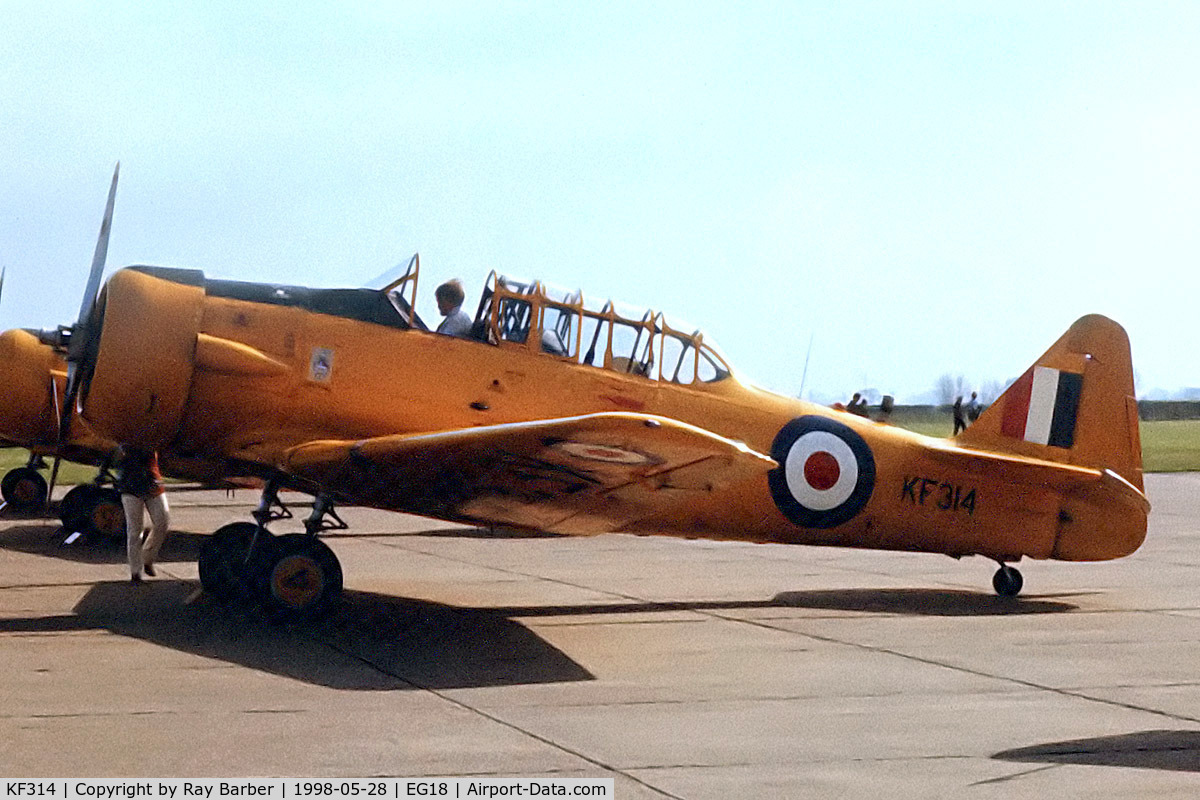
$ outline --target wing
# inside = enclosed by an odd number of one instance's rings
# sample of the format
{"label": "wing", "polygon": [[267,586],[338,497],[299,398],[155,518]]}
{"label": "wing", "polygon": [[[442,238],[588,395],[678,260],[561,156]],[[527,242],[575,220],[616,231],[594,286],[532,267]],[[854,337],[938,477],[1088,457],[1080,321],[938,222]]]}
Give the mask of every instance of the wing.
{"label": "wing", "polygon": [[287,472],[319,484],[323,491],[344,502],[444,518],[525,527],[565,533],[594,533],[610,531],[732,482],[773,469],[777,463],[742,444],[680,421],[631,413],[604,413],[577,417],[490,426],[419,435],[396,435],[357,441],[313,441],[286,451],[283,466]]}

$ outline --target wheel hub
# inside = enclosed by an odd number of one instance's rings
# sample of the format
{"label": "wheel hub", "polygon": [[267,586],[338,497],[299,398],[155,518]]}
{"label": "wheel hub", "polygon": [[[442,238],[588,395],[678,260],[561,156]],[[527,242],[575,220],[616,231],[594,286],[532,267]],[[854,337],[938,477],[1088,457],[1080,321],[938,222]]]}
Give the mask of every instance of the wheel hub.
{"label": "wheel hub", "polygon": [[33,480],[25,479],[17,482],[14,487],[14,497],[21,505],[29,505],[37,502],[40,498],[40,493],[37,486]]}
{"label": "wheel hub", "polygon": [[114,536],[120,533],[124,520],[124,514],[122,509],[111,503],[102,502],[93,507],[90,517],[93,528],[106,535]]}
{"label": "wheel hub", "polygon": [[275,566],[271,575],[270,586],[273,597],[286,607],[293,609],[302,609],[316,602],[321,597],[325,587],[324,571],[311,556],[304,554],[294,554],[283,557]]}

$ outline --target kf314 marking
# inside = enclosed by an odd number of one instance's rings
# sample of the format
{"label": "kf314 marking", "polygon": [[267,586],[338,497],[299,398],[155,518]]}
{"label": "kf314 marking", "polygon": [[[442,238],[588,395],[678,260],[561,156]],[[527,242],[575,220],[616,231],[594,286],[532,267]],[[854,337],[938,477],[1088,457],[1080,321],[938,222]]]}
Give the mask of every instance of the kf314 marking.
{"label": "kf314 marking", "polygon": [[[1145,538],[1149,505],[1143,490],[1138,422],[1128,339],[1119,324],[1094,314],[1078,320],[969,429],[954,439],[934,438],[748,386],[702,332],[676,327],[659,312],[637,313],[492,273],[478,305],[471,339],[436,335],[415,314],[419,267],[416,256],[403,276],[383,289],[321,289],[213,279],[196,270],[142,266],[121,269],[99,290],[100,247],[77,323],[42,335],[68,359],[67,406],[100,436],[212,465],[224,476],[254,476],[267,482],[253,521],[225,526],[206,541],[198,561],[203,587],[218,594],[246,593],[288,613],[311,613],[328,605],[343,587],[340,564],[318,534],[344,525],[333,510],[337,504],[365,505],[471,524],[514,526],[578,536],[611,532],[986,556],[1000,564],[992,584],[1001,596],[1019,593],[1023,578],[1011,564],[1025,558],[1082,561],[1112,559],[1132,553]],[[273,535],[266,527],[287,514],[277,497],[283,487],[315,496],[303,533]]]}

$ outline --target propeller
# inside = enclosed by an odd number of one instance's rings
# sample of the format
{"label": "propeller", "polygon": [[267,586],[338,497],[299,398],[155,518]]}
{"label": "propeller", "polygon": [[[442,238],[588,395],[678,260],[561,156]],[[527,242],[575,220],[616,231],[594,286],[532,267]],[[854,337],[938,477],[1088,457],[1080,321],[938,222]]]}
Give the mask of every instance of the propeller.
{"label": "propeller", "polygon": [[86,365],[90,338],[96,333],[94,316],[95,304],[104,272],[119,174],[119,161],[115,168],[107,200],[106,207],[93,257],[91,269],[76,322],[69,326],[59,326],[55,331],[42,331],[39,336],[42,342],[66,351],[67,365],[67,380],[65,401],[61,409],[60,442],[66,438],[70,419],[81,385],[81,368]]}
{"label": "propeller", "polygon": [[63,403],[59,409],[58,444],[52,467],[47,503],[52,495],[60,464],[62,448],[69,440],[71,419],[85,375],[93,365],[88,364],[91,341],[98,333],[95,317],[95,307],[105,267],[120,166],[118,161],[115,167],[88,279],[78,315],[75,324],[39,332],[39,340],[60,350],[66,350],[67,378]]}
{"label": "propeller", "polygon": [[69,417],[80,387],[80,365],[85,361],[90,337],[93,333],[95,302],[98,294],[105,267],[119,173],[119,161],[115,168],[88,280],[78,316],[70,337],[67,354],[68,366],[67,398],[62,412]]}

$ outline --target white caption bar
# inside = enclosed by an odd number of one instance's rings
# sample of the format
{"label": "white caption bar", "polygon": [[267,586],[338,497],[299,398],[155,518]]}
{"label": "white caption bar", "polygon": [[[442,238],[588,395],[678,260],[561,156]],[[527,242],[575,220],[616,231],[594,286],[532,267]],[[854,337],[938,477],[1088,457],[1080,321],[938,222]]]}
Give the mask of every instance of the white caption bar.
{"label": "white caption bar", "polygon": [[6,780],[0,782],[3,800],[11,798],[46,800],[217,800],[223,798],[264,798],[268,800],[321,800],[346,798],[392,800],[407,798],[588,798],[611,800],[615,797],[613,778],[587,779],[543,778],[499,778],[273,779],[150,779],[128,780],[98,779]]}

